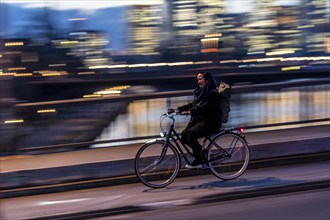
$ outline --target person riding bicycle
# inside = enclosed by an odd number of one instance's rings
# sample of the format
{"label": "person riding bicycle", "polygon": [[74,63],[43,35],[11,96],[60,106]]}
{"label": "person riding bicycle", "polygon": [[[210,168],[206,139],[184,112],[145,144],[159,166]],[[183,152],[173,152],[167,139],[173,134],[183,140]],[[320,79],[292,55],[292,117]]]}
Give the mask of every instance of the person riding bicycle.
{"label": "person riding bicycle", "polygon": [[186,165],[186,168],[201,168],[206,161],[205,155],[202,151],[202,146],[199,144],[198,139],[211,135],[215,133],[220,129],[221,125],[221,111],[219,101],[219,94],[217,90],[217,83],[209,72],[200,72],[196,75],[198,87],[194,89],[193,94],[193,101],[185,105],[177,107],[177,109],[173,108],[170,108],[169,111],[178,111],[182,115],[191,115],[191,119],[186,127],[182,132],[181,137],[182,141],[190,147],[191,147],[195,158],[190,165]]}

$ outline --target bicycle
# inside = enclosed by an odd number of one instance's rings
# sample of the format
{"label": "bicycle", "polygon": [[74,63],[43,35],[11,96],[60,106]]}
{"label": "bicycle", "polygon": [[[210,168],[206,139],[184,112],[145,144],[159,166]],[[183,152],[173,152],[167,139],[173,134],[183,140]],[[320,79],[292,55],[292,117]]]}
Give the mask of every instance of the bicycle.
{"label": "bicycle", "polygon": [[[162,115],[163,117],[160,121],[161,132],[160,133],[161,138],[153,139],[148,141],[140,148],[135,156],[134,165],[135,172],[140,181],[145,185],[152,188],[161,188],[169,185],[174,181],[181,167],[181,157],[185,160],[187,164],[191,165],[191,161],[188,157],[193,155],[192,150],[182,142],[180,137],[174,128],[176,113],[169,112]],[[221,129],[215,134],[205,137],[203,141],[203,151],[207,159],[206,165],[203,168],[209,168],[216,177],[226,180],[234,179],[242,175],[245,171],[248,165],[250,156],[248,143],[242,135],[243,129],[231,128]],[[169,118],[171,121],[168,131],[165,131],[162,126],[162,122],[165,118]]]}

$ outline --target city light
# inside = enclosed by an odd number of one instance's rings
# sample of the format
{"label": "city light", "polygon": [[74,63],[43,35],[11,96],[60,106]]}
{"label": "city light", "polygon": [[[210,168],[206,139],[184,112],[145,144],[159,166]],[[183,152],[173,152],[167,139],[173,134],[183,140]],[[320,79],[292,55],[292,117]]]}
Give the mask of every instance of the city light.
{"label": "city light", "polygon": [[5,120],[4,123],[7,124],[24,123],[23,122],[25,121],[22,119],[15,119],[11,120]]}
{"label": "city light", "polygon": [[282,67],[281,70],[284,71],[288,71],[299,70],[302,68],[299,66],[293,66],[289,67]]}
{"label": "city light", "polygon": [[24,46],[24,42],[6,42],[5,45],[7,47],[20,46]]}
{"label": "city light", "polygon": [[41,114],[46,113],[55,113],[56,111],[56,109],[39,109],[41,110],[37,110],[37,113]]}

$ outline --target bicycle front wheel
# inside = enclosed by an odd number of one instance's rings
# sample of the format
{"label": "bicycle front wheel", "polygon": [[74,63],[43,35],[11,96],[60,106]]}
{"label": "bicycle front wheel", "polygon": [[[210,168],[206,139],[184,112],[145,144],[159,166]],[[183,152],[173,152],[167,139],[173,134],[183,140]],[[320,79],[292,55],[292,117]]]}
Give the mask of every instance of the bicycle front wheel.
{"label": "bicycle front wheel", "polygon": [[244,138],[239,135],[235,133],[221,133],[213,138],[213,140],[210,144],[207,155],[209,163],[210,168],[212,172],[216,177],[227,180],[236,178],[243,174],[247,167],[249,162],[249,148],[247,143]]}
{"label": "bicycle front wheel", "polygon": [[165,147],[165,141],[161,140],[156,141],[144,144],[137,153],[135,159],[135,172],[137,176],[141,181],[145,185],[152,188],[159,188],[164,187],[168,185],[173,182],[179,171],[181,162],[180,157],[177,151],[173,145],[169,144]]}

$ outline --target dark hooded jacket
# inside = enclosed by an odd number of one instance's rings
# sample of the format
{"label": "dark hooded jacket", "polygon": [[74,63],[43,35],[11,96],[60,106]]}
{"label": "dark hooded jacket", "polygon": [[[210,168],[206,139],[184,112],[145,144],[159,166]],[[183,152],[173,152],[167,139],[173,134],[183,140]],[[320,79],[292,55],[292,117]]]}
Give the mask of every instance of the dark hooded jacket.
{"label": "dark hooded jacket", "polygon": [[216,88],[216,83],[214,80],[210,80],[203,88],[197,87],[194,91],[194,97],[193,102],[187,104],[182,106],[178,107],[179,112],[186,111],[191,111],[191,123],[196,124],[201,123],[213,130],[218,130],[221,126],[221,117],[220,100],[219,102],[220,97],[218,92]]}

